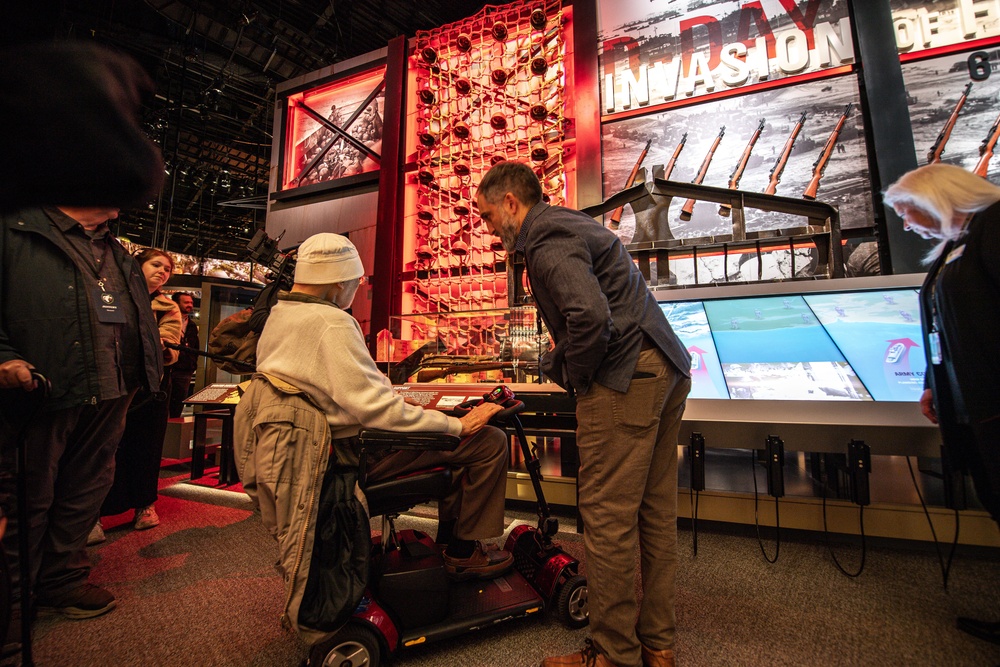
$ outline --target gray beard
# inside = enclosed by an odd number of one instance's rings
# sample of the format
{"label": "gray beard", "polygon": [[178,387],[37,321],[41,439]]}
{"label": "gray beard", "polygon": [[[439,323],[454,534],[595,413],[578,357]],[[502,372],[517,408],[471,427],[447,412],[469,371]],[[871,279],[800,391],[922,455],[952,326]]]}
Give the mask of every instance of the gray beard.
{"label": "gray beard", "polygon": [[507,217],[505,216],[499,227],[499,236],[506,252],[510,255],[513,255],[518,235],[518,232],[513,217]]}

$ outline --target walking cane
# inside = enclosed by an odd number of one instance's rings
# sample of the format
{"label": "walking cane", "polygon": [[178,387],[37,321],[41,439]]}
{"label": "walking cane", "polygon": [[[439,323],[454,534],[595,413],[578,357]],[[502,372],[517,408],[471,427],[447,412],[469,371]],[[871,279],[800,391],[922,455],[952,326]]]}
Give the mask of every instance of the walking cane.
{"label": "walking cane", "polygon": [[18,401],[24,409],[19,412],[24,421],[17,427],[15,472],[17,508],[18,554],[20,577],[21,645],[22,667],[34,667],[31,642],[31,569],[29,559],[29,533],[27,499],[27,448],[24,441],[28,427],[38,417],[51,391],[51,382],[40,373],[33,370],[31,374],[36,386]]}

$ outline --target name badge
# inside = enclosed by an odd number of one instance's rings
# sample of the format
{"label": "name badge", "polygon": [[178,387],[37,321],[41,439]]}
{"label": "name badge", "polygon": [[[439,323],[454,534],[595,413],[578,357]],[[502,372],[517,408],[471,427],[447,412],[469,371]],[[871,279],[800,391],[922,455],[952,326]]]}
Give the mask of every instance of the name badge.
{"label": "name badge", "polygon": [[97,318],[99,322],[106,323],[126,323],[125,313],[120,302],[120,296],[116,293],[104,291],[99,287],[91,290],[92,303],[95,304]]}
{"label": "name badge", "polygon": [[946,264],[949,264],[954,261],[960,258],[964,252],[965,244],[957,247],[950,251],[946,259]]}
{"label": "name badge", "polygon": [[935,331],[931,331],[928,336],[930,356],[932,364],[937,365],[941,364],[943,359],[942,355],[939,332]]}

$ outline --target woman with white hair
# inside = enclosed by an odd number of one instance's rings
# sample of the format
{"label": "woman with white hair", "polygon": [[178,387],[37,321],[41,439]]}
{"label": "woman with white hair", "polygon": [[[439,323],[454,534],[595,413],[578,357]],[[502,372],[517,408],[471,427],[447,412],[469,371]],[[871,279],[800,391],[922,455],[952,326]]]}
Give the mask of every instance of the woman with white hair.
{"label": "woman with white hair", "polygon": [[[942,439],[951,457],[971,474],[980,502],[1000,524],[1000,334],[1000,187],[960,167],[933,163],[908,172],[886,190],[883,200],[903,218],[904,228],[939,242],[925,258],[930,267],[920,293],[928,371],[921,403],[923,414],[941,429]],[[1000,624],[959,618],[960,629],[991,642],[1000,643]]]}

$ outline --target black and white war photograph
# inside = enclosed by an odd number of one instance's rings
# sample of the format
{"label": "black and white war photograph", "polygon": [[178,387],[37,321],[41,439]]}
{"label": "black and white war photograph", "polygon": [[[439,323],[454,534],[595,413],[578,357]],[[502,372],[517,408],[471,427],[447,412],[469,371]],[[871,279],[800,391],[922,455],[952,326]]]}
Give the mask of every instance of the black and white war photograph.
{"label": "black and white war photograph", "polygon": [[975,171],[992,182],[1000,181],[1000,157],[994,157],[1000,128],[1000,74],[996,71],[1000,64],[1000,51],[994,50],[965,52],[903,64],[902,70],[908,98],[912,130],[918,165],[939,161]]}
{"label": "black and white war photograph", "polygon": [[377,86],[381,86],[382,72],[378,71],[289,97],[289,145],[292,154],[286,158],[286,174],[283,182],[286,188],[326,182],[375,170],[379,166],[383,128],[384,90],[372,96]]}
{"label": "black and white war photograph", "polygon": [[[694,182],[710,157],[701,183],[718,187],[729,187],[733,178],[740,176],[736,189],[795,198],[810,198],[839,207],[841,228],[866,227],[874,224],[862,117],[858,107],[859,94],[855,77],[847,75],[707,102],[603,125],[604,193],[606,198],[622,190],[646,143],[651,142],[635,183],[652,183],[653,176],[679,182]],[[626,206],[617,232],[624,243],[705,237],[731,233],[732,217],[721,214],[719,204],[697,201],[688,217],[682,209],[686,201],[654,196],[637,202],[634,211]],[[802,218],[746,209],[747,232],[801,226]],[[735,173],[748,146],[751,151],[742,174]],[[831,139],[834,147],[827,160],[821,160]]]}

